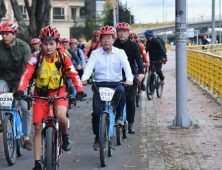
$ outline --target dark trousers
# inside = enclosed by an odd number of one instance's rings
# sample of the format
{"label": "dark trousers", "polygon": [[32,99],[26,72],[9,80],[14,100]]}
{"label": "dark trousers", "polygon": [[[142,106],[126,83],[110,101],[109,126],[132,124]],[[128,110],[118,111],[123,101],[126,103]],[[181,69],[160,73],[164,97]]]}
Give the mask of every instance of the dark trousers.
{"label": "dark trousers", "polygon": [[78,74],[81,80],[83,73],[83,69],[79,70],[77,70],[78,72]]}
{"label": "dark trousers", "polygon": [[131,85],[127,91],[126,102],[126,109],[127,119],[128,123],[134,123],[135,111],[135,89],[137,85],[135,82],[134,82],[132,86]]}
{"label": "dark trousers", "polygon": [[155,65],[156,71],[156,72],[160,78],[161,81],[165,79],[164,75],[163,74],[161,68],[162,70],[162,62],[158,62],[156,63],[151,63],[149,69],[150,71],[153,67],[153,65]]}
{"label": "dark trousers", "polygon": [[[100,96],[98,95],[94,95],[93,98],[93,105],[92,122],[93,132],[96,136],[98,139],[99,135],[100,121],[100,117],[102,113],[102,109],[100,107],[96,107],[95,102],[95,101],[101,103]],[[121,116],[122,118],[123,113],[123,109],[126,102],[126,99],[124,94],[125,90],[124,92],[124,87],[121,85],[119,85],[116,90],[116,93],[120,94],[122,96],[116,109],[116,117],[117,117]],[[115,88],[116,87],[110,86],[106,86],[109,87]]]}

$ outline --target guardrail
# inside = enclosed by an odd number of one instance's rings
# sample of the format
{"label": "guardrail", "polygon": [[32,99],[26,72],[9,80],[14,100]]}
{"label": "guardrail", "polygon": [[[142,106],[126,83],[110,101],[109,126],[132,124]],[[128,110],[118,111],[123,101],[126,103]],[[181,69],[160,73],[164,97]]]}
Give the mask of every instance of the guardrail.
{"label": "guardrail", "polygon": [[199,45],[191,46],[187,46],[187,49],[193,50],[197,51],[204,52],[220,56],[222,56],[222,44],[209,44],[207,45]]}
{"label": "guardrail", "polygon": [[[211,94],[213,94],[214,97],[221,98],[222,94],[222,57],[207,52],[203,52],[189,49],[187,51],[187,65],[188,77],[192,78],[192,80],[201,86]],[[208,45],[211,46],[213,45]]]}

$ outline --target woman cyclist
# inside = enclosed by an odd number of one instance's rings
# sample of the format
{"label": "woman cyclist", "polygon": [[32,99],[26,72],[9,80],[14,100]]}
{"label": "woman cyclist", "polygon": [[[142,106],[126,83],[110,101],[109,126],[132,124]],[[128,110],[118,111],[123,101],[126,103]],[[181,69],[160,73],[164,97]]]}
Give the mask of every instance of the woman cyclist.
{"label": "woman cyclist", "polygon": [[[69,57],[60,49],[64,50],[61,46],[58,51],[58,44],[60,37],[60,33],[55,27],[51,26],[47,26],[41,30],[39,37],[42,43],[42,51],[39,55],[40,57],[33,54],[30,57],[27,63],[26,68],[20,80],[18,89],[13,96],[17,99],[21,99],[22,95],[34,73],[36,76],[36,82],[34,94],[36,96],[66,96],[66,87],[63,81],[63,75],[68,74],[76,88],[77,92],[76,98],[81,101],[83,97],[83,89],[82,84],[76,71]],[[35,166],[32,170],[41,170],[41,142],[42,122],[42,118],[48,117],[45,111],[49,109],[48,103],[41,99],[35,99],[33,103],[33,123],[35,127],[34,144],[34,148]],[[67,135],[68,125],[68,121],[66,117],[66,113],[68,104],[68,100],[62,99],[55,101],[56,109],[56,116],[59,121],[59,127],[62,133],[63,146],[63,150],[67,151],[71,150],[71,143],[68,133]],[[61,70],[58,66],[58,62],[63,62],[64,66]]]}

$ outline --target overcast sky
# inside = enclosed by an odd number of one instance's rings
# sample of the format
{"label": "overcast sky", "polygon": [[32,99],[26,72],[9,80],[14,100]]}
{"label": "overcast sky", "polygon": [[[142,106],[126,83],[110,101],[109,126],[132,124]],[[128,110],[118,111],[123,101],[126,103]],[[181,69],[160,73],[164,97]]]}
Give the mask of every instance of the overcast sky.
{"label": "overcast sky", "polygon": [[[159,21],[157,22],[163,22],[163,17],[165,22],[166,21],[174,21],[175,19],[175,0],[123,0],[119,0],[124,4],[127,2],[128,9],[129,8],[131,7],[131,11],[133,15],[134,15],[136,19],[136,23],[147,23]],[[211,8],[212,4],[212,0],[187,0],[187,8],[188,16],[189,18],[194,17],[198,17],[200,18],[201,16],[206,17],[211,17],[212,12]],[[219,0],[215,0],[215,15],[219,15]],[[164,16],[163,13],[163,1],[164,1]]]}

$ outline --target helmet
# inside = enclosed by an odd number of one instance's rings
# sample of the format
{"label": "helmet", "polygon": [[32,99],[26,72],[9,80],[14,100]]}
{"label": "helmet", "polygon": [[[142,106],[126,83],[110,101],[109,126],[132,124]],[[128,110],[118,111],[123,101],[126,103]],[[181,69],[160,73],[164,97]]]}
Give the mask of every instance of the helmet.
{"label": "helmet", "polygon": [[40,42],[41,41],[37,38],[35,38],[31,40],[31,44],[39,44]]}
{"label": "helmet", "polygon": [[150,36],[150,37],[154,35],[153,31],[149,30],[146,30],[144,33],[145,36]]}
{"label": "helmet", "polygon": [[69,43],[72,44],[70,43],[74,43],[78,44],[78,43],[77,39],[70,39]]}
{"label": "helmet", "polygon": [[137,34],[135,33],[131,33],[130,32],[129,37],[138,38]]}
{"label": "helmet", "polygon": [[43,40],[59,40],[60,38],[60,34],[59,32],[55,27],[51,26],[47,26],[41,30],[39,36],[40,39]]}
{"label": "helmet", "polygon": [[111,26],[106,25],[106,26],[101,27],[100,30],[100,34],[103,35],[115,35],[115,31],[113,27]]}
{"label": "helmet", "polygon": [[2,32],[5,31],[15,33],[17,33],[18,29],[18,27],[15,23],[11,22],[7,21],[9,22],[3,22],[5,23],[1,24],[0,29]]}
{"label": "helmet", "polygon": [[94,30],[93,33],[93,35],[95,35],[99,36],[100,35],[100,31],[98,30]]}
{"label": "helmet", "polygon": [[130,25],[128,23],[122,22],[123,23],[118,23],[116,29],[119,30],[130,30]]}
{"label": "helmet", "polygon": [[60,43],[69,43],[69,40],[66,38],[61,38],[60,41]]}
{"label": "helmet", "polygon": [[80,37],[79,42],[83,42],[83,41]]}

